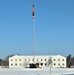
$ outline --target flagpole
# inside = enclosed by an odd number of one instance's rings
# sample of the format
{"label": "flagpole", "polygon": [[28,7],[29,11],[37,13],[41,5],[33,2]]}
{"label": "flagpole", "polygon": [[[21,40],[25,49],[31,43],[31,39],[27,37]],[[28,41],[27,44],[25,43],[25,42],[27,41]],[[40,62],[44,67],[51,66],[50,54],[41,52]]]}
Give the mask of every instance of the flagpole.
{"label": "flagpole", "polygon": [[34,9],[34,0],[33,0],[33,4],[32,11],[32,15],[33,27],[33,64],[35,60],[35,23],[34,14],[35,16]]}
{"label": "flagpole", "polygon": [[35,60],[35,20],[33,18],[33,63]]}

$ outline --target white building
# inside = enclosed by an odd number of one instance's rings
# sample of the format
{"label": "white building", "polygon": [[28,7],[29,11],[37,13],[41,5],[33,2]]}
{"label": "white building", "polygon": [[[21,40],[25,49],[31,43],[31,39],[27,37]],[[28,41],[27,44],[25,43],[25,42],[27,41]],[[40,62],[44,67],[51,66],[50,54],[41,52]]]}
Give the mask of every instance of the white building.
{"label": "white building", "polygon": [[29,64],[34,63],[38,63],[39,65],[39,67],[50,67],[48,66],[55,67],[66,67],[66,58],[64,56],[58,55],[36,55],[34,61],[33,60],[33,56],[28,55],[30,56],[22,56],[16,55],[9,58],[9,68],[14,68],[19,67],[20,68],[29,67]]}

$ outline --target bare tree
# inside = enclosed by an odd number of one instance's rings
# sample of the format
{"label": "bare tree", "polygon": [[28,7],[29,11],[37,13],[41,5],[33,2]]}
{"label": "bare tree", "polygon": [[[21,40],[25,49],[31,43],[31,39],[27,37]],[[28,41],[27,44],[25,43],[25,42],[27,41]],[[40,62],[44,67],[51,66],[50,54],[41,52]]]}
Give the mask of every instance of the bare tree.
{"label": "bare tree", "polygon": [[29,63],[28,61],[26,62],[24,62],[23,65],[25,68],[28,67]]}

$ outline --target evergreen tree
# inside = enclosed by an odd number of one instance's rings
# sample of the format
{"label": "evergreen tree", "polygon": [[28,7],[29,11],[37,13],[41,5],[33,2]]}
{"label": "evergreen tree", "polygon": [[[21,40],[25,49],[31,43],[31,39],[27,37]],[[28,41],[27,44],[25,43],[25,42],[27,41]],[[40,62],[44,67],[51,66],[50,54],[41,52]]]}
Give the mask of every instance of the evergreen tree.
{"label": "evergreen tree", "polygon": [[69,69],[72,65],[72,57],[70,53],[69,56],[68,54],[66,61],[67,59],[67,67],[69,67]]}
{"label": "evergreen tree", "polygon": [[74,57],[73,55],[72,61],[72,65],[74,65]]}

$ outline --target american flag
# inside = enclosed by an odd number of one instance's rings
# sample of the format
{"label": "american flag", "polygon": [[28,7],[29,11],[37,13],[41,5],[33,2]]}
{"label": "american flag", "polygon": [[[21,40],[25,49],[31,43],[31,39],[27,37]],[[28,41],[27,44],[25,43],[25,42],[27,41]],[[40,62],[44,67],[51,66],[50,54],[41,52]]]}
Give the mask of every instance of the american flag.
{"label": "american flag", "polygon": [[33,3],[32,10],[32,19],[33,19],[35,14],[34,11],[34,5]]}

